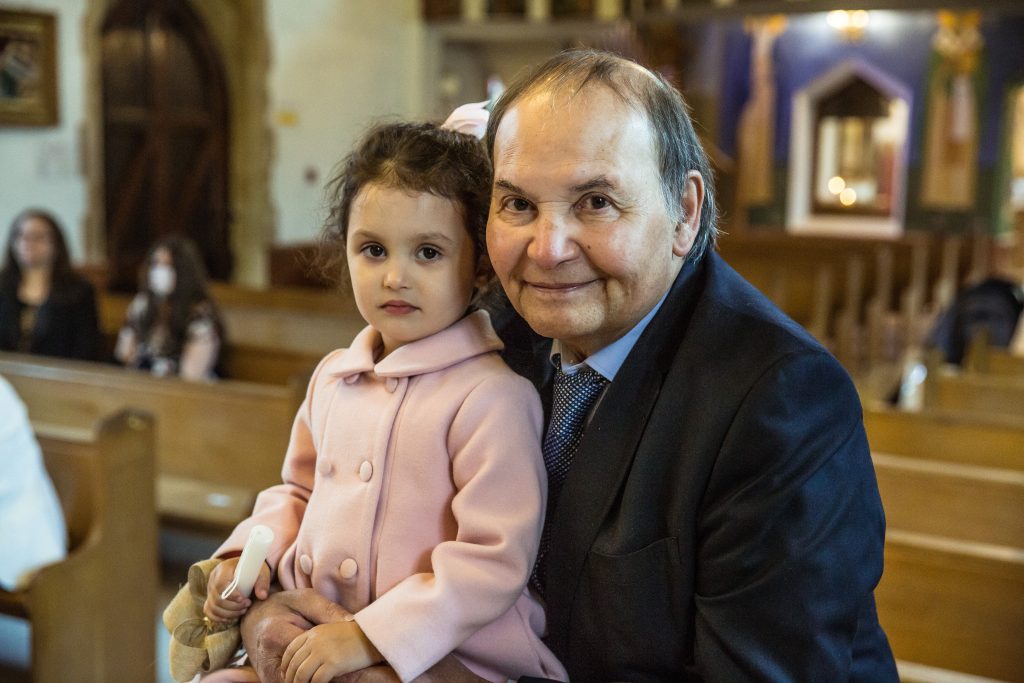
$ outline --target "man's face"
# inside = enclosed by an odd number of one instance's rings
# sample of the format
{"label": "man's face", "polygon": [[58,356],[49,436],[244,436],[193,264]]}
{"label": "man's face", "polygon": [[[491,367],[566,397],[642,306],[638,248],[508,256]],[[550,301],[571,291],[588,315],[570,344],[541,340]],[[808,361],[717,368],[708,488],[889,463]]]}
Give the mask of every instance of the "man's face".
{"label": "man's face", "polygon": [[659,165],[647,117],[624,104],[604,86],[591,86],[572,97],[562,93],[539,92],[523,98],[503,116],[494,141],[494,183],[487,230],[487,243],[492,264],[513,305],[537,333],[560,340],[581,360],[624,335],[661,299],[677,275],[696,233],[703,190],[699,174],[694,173],[678,199],[682,221],[672,219],[662,190]]}

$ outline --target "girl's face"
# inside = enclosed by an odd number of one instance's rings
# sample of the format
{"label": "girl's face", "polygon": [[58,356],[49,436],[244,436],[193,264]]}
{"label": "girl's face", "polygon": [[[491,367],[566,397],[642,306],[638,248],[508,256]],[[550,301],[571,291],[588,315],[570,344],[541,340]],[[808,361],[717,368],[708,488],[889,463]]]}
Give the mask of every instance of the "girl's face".
{"label": "girl's face", "polygon": [[484,276],[478,271],[473,244],[458,207],[449,200],[427,193],[414,193],[371,182],[361,190],[352,204],[346,246],[347,262],[357,307],[365,320],[382,334],[385,356],[405,344],[439,332],[461,318],[469,305],[475,287],[483,284]]}
{"label": "girl's face", "polygon": [[14,245],[14,253],[21,269],[31,269],[52,266],[55,255],[55,250],[51,226],[47,221],[37,217],[30,217],[22,221],[18,229]]}
{"label": "girl's face", "polygon": [[148,282],[150,290],[159,297],[166,297],[174,291],[176,284],[176,274],[173,264],[173,260],[170,250],[165,247],[159,247],[152,253],[148,274]]}

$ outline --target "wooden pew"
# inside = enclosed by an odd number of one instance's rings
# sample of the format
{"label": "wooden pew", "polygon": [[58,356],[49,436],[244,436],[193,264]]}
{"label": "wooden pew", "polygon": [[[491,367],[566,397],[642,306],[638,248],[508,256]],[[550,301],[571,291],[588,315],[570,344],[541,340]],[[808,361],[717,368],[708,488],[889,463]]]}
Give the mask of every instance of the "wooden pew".
{"label": "wooden pew", "polygon": [[[725,260],[750,281],[767,293],[771,291],[770,282],[780,275],[785,279],[785,302],[777,302],[796,321],[806,324],[814,310],[816,273],[821,266],[829,266],[837,275],[832,311],[837,312],[847,298],[844,286],[846,265],[851,257],[858,257],[866,267],[862,278],[867,286],[862,295],[864,301],[875,301],[886,310],[898,310],[898,297],[913,281],[915,252],[927,259],[928,282],[938,281],[942,267],[939,248],[934,245],[936,237],[920,233],[909,233],[900,239],[874,239],[792,235],[779,231],[765,231],[723,236],[719,241],[719,250]],[[958,272],[966,274],[970,265],[969,254],[958,251],[954,256]],[[891,258],[883,263],[878,254],[880,247],[890,250]],[[877,272],[880,264],[891,269],[889,277],[881,278]],[[879,283],[887,283],[882,291],[876,291]]]}
{"label": "wooden pew", "polygon": [[875,593],[879,615],[897,658],[948,670],[947,681],[962,680],[953,671],[1005,681],[1018,680],[1021,673],[1021,634],[1024,627],[1024,551],[1007,547],[949,541],[940,537],[890,530],[887,534],[885,554],[885,574]]}
{"label": "wooden pew", "polygon": [[970,341],[964,357],[964,370],[968,372],[1001,377],[1024,379],[1024,357],[1012,355],[1007,349],[992,346],[989,342],[988,330],[983,330]]}
{"label": "wooden pew", "polygon": [[898,659],[914,670],[923,665],[953,681],[966,674],[1009,680],[1020,665],[1018,638],[1024,623],[1024,474],[1024,420],[929,412],[911,413],[866,406],[865,422],[887,520],[884,574],[876,592],[879,616]]}
{"label": "wooden pew", "polygon": [[876,474],[885,509],[887,525],[893,529],[993,545],[999,545],[1024,549],[1024,471],[941,462],[922,457],[910,457],[873,451]]}
{"label": "wooden pew", "polygon": [[987,375],[967,373],[932,367],[929,371],[924,386],[924,406],[927,408],[981,415],[1001,415],[1024,418],[1024,377]]}
{"label": "wooden pew", "polygon": [[1024,472],[1024,421],[1002,416],[972,416],[947,411],[929,410],[914,413],[874,407],[864,407],[864,422],[872,452],[904,455],[921,458],[933,462],[992,468]]}
{"label": "wooden pew", "polygon": [[229,381],[194,383],[172,378],[156,378],[142,372],[105,365],[0,353],[0,370],[25,401],[32,419],[74,426],[89,425],[100,416],[127,406],[143,409],[156,417],[157,505],[163,522],[219,532],[232,527],[250,512],[255,493],[280,481],[280,472],[292,422],[305,391],[305,382],[296,380],[288,387]]}
{"label": "wooden pew", "polygon": [[93,429],[72,429],[34,422],[34,427],[49,471],[61,501],[69,533],[70,549],[67,559],[40,569],[25,589],[12,593],[0,590],[0,612],[31,621],[31,679],[37,683],[54,683],[68,681],[145,681],[154,679],[155,642],[153,617],[158,573],[156,527],[154,508],[154,429],[151,417],[131,410],[101,420]]}

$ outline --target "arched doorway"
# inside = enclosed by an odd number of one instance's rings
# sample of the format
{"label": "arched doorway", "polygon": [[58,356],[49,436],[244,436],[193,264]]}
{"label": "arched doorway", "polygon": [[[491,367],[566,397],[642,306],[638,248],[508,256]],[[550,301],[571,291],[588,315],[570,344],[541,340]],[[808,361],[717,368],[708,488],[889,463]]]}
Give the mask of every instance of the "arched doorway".
{"label": "arched doorway", "polygon": [[223,67],[205,28],[185,0],[121,0],[107,14],[102,29],[104,196],[109,285],[117,289],[135,289],[137,268],[151,244],[164,234],[179,233],[192,237],[199,246],[212,278],[229,279],[232,268],[229,228],[228,173],[228,99]]}

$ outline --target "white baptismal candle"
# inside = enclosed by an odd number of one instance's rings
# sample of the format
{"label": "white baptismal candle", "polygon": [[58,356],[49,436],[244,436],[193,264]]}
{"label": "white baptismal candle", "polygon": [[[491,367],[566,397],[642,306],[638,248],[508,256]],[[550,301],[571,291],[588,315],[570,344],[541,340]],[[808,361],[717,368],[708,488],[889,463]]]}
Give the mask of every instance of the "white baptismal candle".
{"label": "white baptismal candle", "polygon": [[270,528],[264,525],[257,525],[252,528],[237,565],[234,578],[222,595],[224,599],[236,589],[245,597],[249,597],[262,566],[265,561],[270,546],[274,539],[274,533]]}

